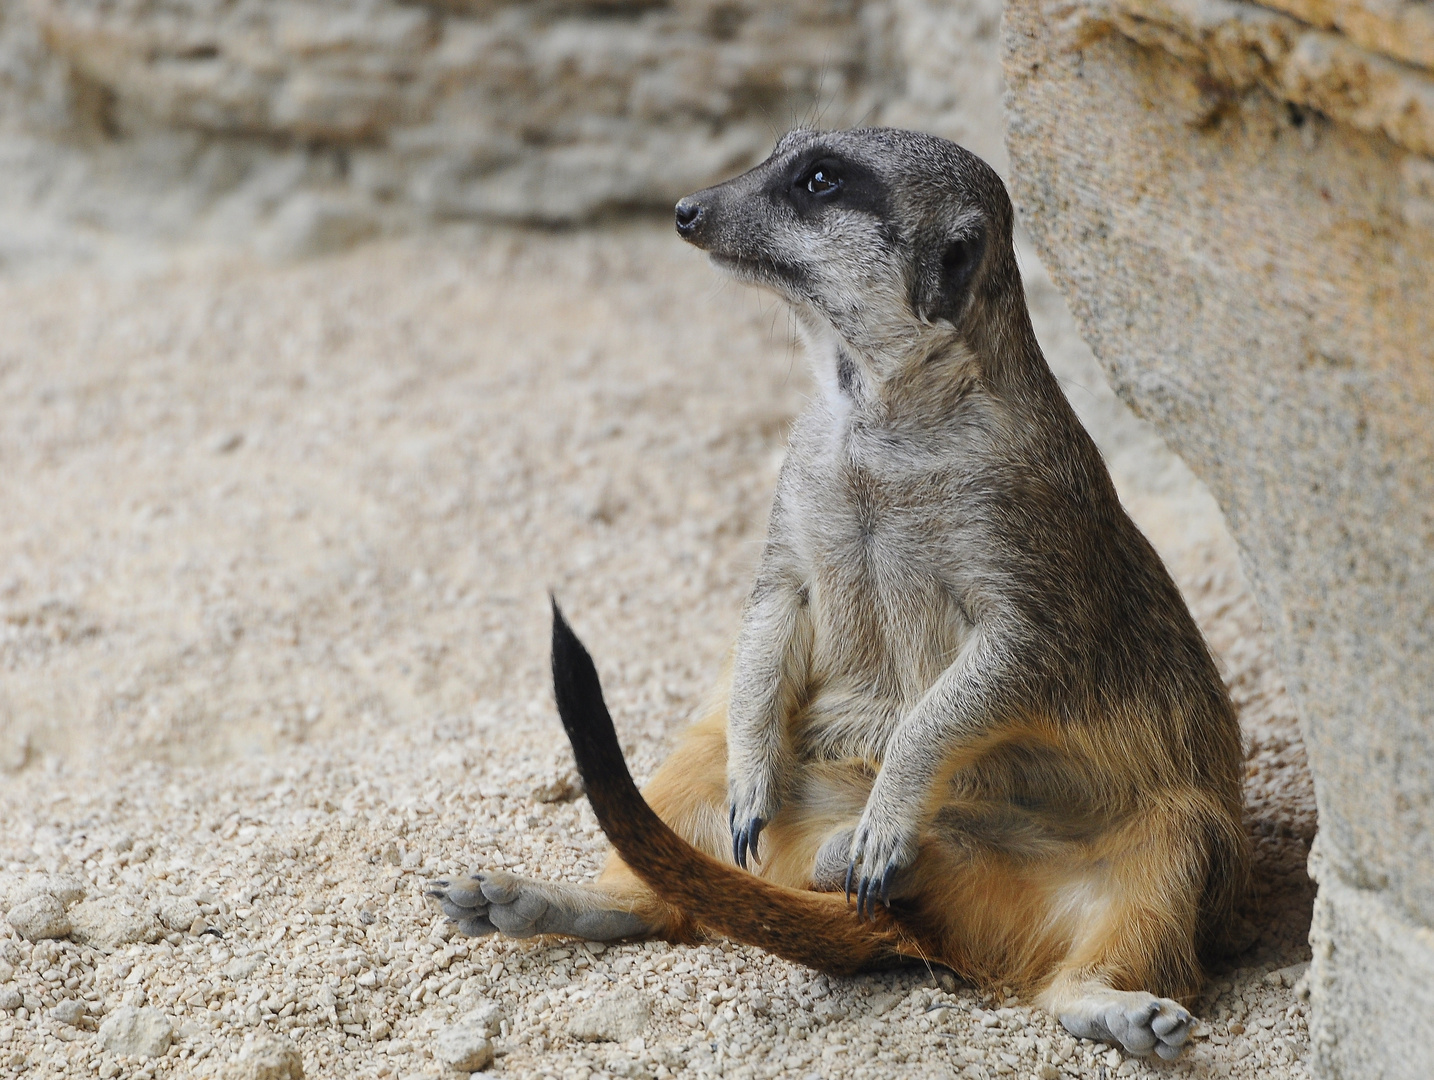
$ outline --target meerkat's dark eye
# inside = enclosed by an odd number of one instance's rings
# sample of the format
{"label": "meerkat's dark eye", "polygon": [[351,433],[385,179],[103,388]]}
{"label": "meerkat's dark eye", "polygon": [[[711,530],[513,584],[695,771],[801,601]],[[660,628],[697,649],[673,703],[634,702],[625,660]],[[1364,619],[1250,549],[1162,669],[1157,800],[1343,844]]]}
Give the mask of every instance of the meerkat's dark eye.
{"label": "meerkat's dark eye", "polygon": [[832,196],[843,186],[843,181],[833,165],[826,163],[811,168],[798,183],[809,193],[818,196]]}

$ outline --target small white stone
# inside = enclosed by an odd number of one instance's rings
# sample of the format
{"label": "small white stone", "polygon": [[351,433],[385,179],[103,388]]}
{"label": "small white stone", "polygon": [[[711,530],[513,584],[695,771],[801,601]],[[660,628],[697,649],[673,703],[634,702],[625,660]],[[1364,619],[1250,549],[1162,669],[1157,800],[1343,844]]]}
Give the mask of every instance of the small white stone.
{"label": "small white stone", "polygon": [[160,1056],[166,1052],[172,1039],[173,1030],[169,1019],[157,1009],[122,1006],[109,1015],[100,1026],[98,1036],[100,1045],[111,1053],[148,1058]]}
{"label": "small white stone", "polygon": [[499,1035],[503,1016],[501,1007],[493,1002],[480,1000],[464,1013],[456,1023],[475,1028],[489,1038]]}
{"label": "small white stone", "polygon": [[72,937],[78,942],[110,949],[129,944],[156,941],[161,933],[159,925],[148,915],[112,899],[97,898],[77,904],[69,913]]}
{"label": "small white stone", "polygon": [[441,1028],[432,1038],[431,1048],[435,1057],[449,1067],[458,1071],[473,1072],[487,1068],[494,1060],[494,1050],[492,1044],[479,1027],[460,1024]]}
{"label": "small white stone", "polygon": [[10,909],[7,917],[10,924],[21,937],[32,942],[49,939],[66,937],[71,931],[71,921],[67,917],[60,901],[46,892],[24,901]]}
{"label": "small white stone", "polygon": [[580,1040],[626,1042],[642,1034],[651,1017],[651,1004],[647,995],[630,989],[623,989],[593,1000],[588,1007],[574,1014],[568,1025],[569,1034]]}
{"label": "small white stone", "polygon": [[252,956],[233,958],[223,969],[223,973],[227,978],[237,981],[249,978],[260,966],[260,958]]}
{"label": "small white stone", "polygon": [[82,1002],[70,998],[59,1002],[50,1014],[53,1018],[69,1026],[77,1026],[88,1013]]}
{"label": "small white stone", "polygon": [[189,931],[194,923],[202,918],[202,914],[197,903],[192,899],[181,897],[173,897],[163,900],[158,911],[159,918],[165,927],[172,931],[183,932]]}
{"label": "small white stone", "polygon": [[72,874],[30,874],[22,877],[10,878],[6,884],[0,888],[4,895],[0,900],[0,906],[13,907],[40,895],[51,895],[65,908],[84,898],[88,887],[84,881]]}
{"label": "small white stone", "polygon": [[225,1080],[303,1080],[304,1073],[301,1055],[292,1041],[282,1036],[261,1035],[252,1041],[246,1041],[240,1052],[239,1060],[230,1065],[224,1075]]}

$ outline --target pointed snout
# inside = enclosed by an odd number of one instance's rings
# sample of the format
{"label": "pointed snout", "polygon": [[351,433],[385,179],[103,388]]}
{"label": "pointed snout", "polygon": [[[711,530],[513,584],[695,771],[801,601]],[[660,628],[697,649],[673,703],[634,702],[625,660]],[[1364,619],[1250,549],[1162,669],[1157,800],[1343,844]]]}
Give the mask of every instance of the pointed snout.
{"label": "pointed snout", "polygon": [[675,206],[675,224],[678,234],[686,241],[697,244],[706,223],[709,213],[707,206],[697,195],[684,197]]}

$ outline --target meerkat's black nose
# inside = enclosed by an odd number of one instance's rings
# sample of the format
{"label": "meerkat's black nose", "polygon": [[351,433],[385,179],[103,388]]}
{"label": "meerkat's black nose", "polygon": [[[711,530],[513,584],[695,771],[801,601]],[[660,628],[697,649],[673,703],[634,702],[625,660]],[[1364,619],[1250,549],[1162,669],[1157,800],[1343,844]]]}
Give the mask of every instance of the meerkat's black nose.
{"label": "meerkat's black nose", "polygon": [[675,223],[678,234],[687,239],[694,237],[700,231],[706,215],[705,207],[699,202],[689,196],[678,202],[675,209]]}

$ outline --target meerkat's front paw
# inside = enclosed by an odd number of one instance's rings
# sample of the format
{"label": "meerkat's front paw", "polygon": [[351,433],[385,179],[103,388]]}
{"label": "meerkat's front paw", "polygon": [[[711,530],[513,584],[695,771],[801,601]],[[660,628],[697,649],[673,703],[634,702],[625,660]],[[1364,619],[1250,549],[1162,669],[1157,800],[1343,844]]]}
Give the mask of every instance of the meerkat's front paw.
{"label": "meerkat's front paw", "polygon": [[1179,1056],[1189,1035],[1193,1016],[1177,1002],[1148,993],[1108,990],[1091,996],[1062,1011],[1059,1018],[1068,1031],[1079,1037],[1118,1044],[1135,1056],[1145,1056],[1153,1052],[1162,1059],[1173,1060]]}
{"label": "meerkat's front paw", "polygon": [[917,830],[914,824],[903,820],[897,815],[883,813],[869,803],[853,835],[846,873],[845,892],[848,900],[855,891],[858,917],[873,917],[878,900],[889,907],[893,883],[899,873],[914,861],[917,850]]}
{"label": "meerkat's front paw", "polygon": [[733,783],[730,787],[729,825],[731,830],[734,863],[746,869],[749,855],[755,863],[758,859],[758,839],[763,828],[773,819],[780,805],[774,780],[765,776],[745,784]]}

